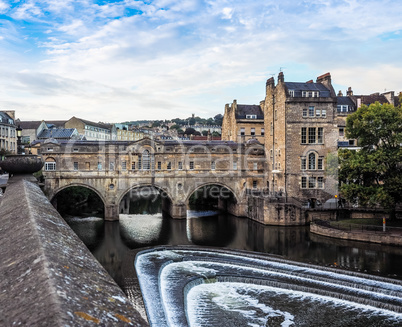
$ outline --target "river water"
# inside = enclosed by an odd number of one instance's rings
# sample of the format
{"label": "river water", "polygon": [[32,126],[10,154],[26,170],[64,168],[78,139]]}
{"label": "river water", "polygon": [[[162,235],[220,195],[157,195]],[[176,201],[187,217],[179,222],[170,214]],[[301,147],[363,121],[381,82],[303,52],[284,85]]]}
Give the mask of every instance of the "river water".
{"label": "river water", "polygon": [[[245,265],[237,267],[237,262],[244,260],[241,256],[229,265],[216,265],[220,260],[209,262],[185,262],[175,262],[179,252],[166,249],[167,265],[160,274],[145,273],[146,268],[154,260],[164,260],[160,251],[155,251],[155,259],[150,252],[151,261],[145,260],[143,265],[135,268],[144,271],[138,275],[142,293],[133,284],[135,256],[140,249],[166,245],[195,245],[209,251],[209,247],[250,251],[271,254],[280,260],[284,259],[311,265],[334,268],[346,274],[345,270],[364,273],[402,280],[402,248],[396,247],[334,239],[310,234],[308,226],[287,227],[265,226],[251,220],[206,210],[204,206],[212,203],[202,203],[202,210],[187,211],[187,219],[175,220],[161,213],[161,200],[154,191],[146,198],[134,194],[125,200],[121,210],[127,214],[120,214],[120,221],[106,222],[102,218],[90,217],[85,218],[71,217],[65,219],[98,260],[127,294],[136,308],[146,319],[146,314],[140,303],[143,298],[152,326],[233,326],[322,326],[331,318],[330,326],[399,326],[402,320],[402,314],[378,311],[376,303],[368,309],[347,301],[326,297],[324,293],[341,285],[340,297],[356,284],[363,285],[365,281],[352,278],[352,283],[349,287],[338,273],[335,277],[313,276],[298,273],[298,277],[289,276],[292,264],[285,263],[283,270],[276,263],[273,271],[258,269],[255,263]],[[175,303],[184,294],[180,284],[186,282],[186,278],[197,278],[197,271],[207,271],[226,276],[232,271],[238,271],[246,269],[242,275],[249,277],[254,274],[263,273],[256,279],[276,283],[278,278],[286,278],[281,282],[285,289],[275,287],[276,284],[258,285],[230,280],[229,285],[225,281],[193,287],[185,299],[187,319],[183,317],[183,310],[174,305],[169,307],[167,303]],[[300,277],[312,285],[323,283],[316,291],[324,296],[312,295],[310,286],[300,294],[294,291],[288,294],[286,288],[289,283],[295,283],[294,290],[300,288]],[[386,283],[373,290],[370,285],[365,293],[372,292],[372,299],[378,299],[382,290],[394,285]],[[159,290],[171,300],[155,305]],[[188,258],[197,251],[189,250],[182,258]],[[325,269],[316,269],[317,274],[326,274]],[[166,321],[161,318],[161,306],[166,315]],[[144,256],[139,254],[136,261],[141,261]],[[153,308],[158,312],[154,315],[150,314]],[[306,308],[310,308],[309,314],[305,313]],[[227,324],[220,323],[223,317]],[[168,283],[172,276],[174,283]],[[159,287],[159,280],[165,284]],[[153,289],[149,283],[154,280]],[[222,262],[229,262],[226,257]]]}
{"label": "river water", "polygon": [[290,227],[265,226],[249,219],[235,217],[227,214],[211,215],[213,212],[189,211],[187,219],[175,220],[158,213],[153,215],[145,214],[140,215],[136,214],[120,215],[120,221],[114,222],[106,222],[100,218],[65,218],[69,224],[118,284],[122,286],[122,264],[127,252],[136,249],[160,245],[187,245],[210,246],[259,252],[279,255],[286,259],[307,263],[383,276],[402,280],[402,249],[397,247],[334,239],[311,234],[308,226]]}

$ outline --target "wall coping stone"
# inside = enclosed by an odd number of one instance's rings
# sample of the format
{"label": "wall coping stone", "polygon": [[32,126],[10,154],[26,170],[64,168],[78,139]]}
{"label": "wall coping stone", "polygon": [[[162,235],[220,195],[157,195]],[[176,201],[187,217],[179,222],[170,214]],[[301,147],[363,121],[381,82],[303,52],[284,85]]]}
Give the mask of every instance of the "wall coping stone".
{"label": "wall coping stone", "polygon": [[0,207],[0,326],[15,326],[19,325],[30,326],[148,326],[148,324],[132,306],[122,291],[53,207],[37,185],[21,177],[10,180]]}

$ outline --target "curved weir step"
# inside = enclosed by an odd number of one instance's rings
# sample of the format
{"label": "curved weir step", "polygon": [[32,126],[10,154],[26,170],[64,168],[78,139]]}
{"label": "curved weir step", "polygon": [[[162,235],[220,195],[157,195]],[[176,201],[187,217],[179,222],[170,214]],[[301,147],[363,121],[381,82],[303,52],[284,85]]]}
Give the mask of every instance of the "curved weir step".
{"label": "curved weir step", "polygon": [[336,319],[338,324],[360,326],[397,326],[402,324],[402,281],[334,269],[293,262],[276,257],[240,251],[234,251],[179,247],[161,247],[138,252],[135,264],[149,321],[151,326],[204,326],[221,324],[223,316],[229,326],[246,324],[265,325],[281,321],[287,325],[309,325],[330,324],[328,319]]}

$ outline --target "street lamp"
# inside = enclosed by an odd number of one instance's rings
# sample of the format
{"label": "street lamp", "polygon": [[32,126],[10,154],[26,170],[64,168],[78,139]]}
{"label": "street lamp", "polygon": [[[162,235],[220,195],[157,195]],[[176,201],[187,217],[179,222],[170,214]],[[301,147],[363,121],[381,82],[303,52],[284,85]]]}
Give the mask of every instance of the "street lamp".
{"label": "street lamp", "polygon": [[22,154],[21,140],[22,134],[22,129],[19,124],[17,128],[16,127],[17,139],[17,154]]}

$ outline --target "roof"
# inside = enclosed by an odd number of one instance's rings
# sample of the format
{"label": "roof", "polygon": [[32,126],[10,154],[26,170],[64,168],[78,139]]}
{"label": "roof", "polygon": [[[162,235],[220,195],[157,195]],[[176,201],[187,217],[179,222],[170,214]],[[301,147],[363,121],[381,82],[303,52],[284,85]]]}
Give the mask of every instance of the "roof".
{"label": "roof", "polygon": [[68,139],[72,137],[75,133],[76,129],[72,128],[70,129],[61,128],[57,129],[48,129],[42,130],[38,136],[38,139],[46,139],[50,138],[57,139]]}
{"label": "roof", "polygon": [[378,102],[383,104],[384,103],[389,103],[387,99],[383,94],[375,93],[374,94],[368,95],[363,95],[357,96],[355,97],[361,98],[361,103],[368,106],[373,103]]}
{"label": "roof", "polygon": [[350,97],[346,96],[347,97],[341,96],[337,96],[337,105],[346,105],[354,107],[355,105],[353,101]]}
{"label": "roof", "polygon": [[90,121],[76,117],[75,118],[83,122],[84,124],[96,127],[110,130],[112,128],[112,124],[103,123],[99,122],[98,123]]}
{"label": "roof", "polygon": [[[19,121],[19,123],[18,123],[22,129],[37,129],[40,125],[43,122],[41,121]],[[65,120],[47,121],[46,119],[45,123],[48,125],[53,125],[56,127],[64,127],[64,125],[66,122]]]}
{"label": "roof", "polygon": [[246,118],[246,115],[256,115],[257,117],[257,119],[262,119],[264,118],[262,110],[260,106],[258,105],[247,105],[239,104],[237,105],[236,118],[240,119],[245,118]]}
{"label": "roof", "polygon": [[[239,145],[244,146],[243,144],[240,144],[233,141],[228,141],[216,140],[206,141],[184,140],[161,140],[155,141],[154,139],[152,142],[160,144],[166,146],[178,146],[176,147],[184,146],[189,147],[202,145],[203,146],[228,146],[232,148],[237,148]],[[118,146],[131,146],[137,143],[142,144],[140,143],[147,139],[143,139],[138,141],[103,141],[95,140],[97,141],[77,140],[73,140],[59,139],[56,143],[62,146],[68,145],[85,146],[107,146],[111,145]],[[40,139],[42,140],[36,140],[31,143],[31,146],[40,145],[44,145],[46,140]],[[55,139],[52,140],[55,141]]]}
{"label": "roof", "polygon": [[314,91],[319,92],[320,97],[328,97],[332,96],[330,91],[326,86],[321,83],[305,82],[307,83],[299,82],[285,82],[285,84],[288,90],[293,90],[294,92],[294,97],[303,97],[302,92],[305,91]]}

